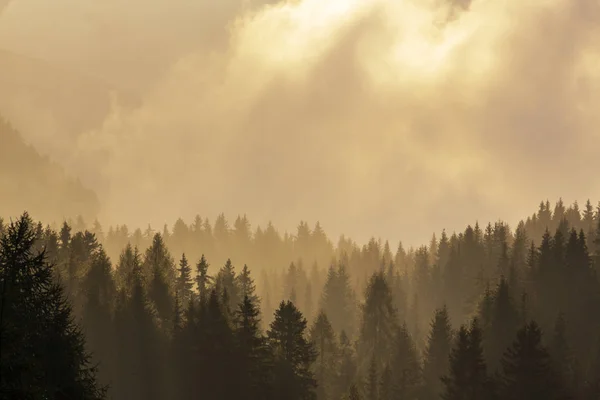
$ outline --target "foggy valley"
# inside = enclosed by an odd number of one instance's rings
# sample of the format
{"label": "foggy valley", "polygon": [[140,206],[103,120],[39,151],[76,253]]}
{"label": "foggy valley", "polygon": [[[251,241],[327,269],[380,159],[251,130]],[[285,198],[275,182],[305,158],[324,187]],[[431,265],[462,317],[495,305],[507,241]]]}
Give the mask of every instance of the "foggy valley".
{"label": "foggy valley", "polygon": [[594,0],[221,0],[105,0],[0,0],[0,399],[99,399],[532,400],[597,400],[600,393],[600,187],[594,184],[600,138],[600,3]]}

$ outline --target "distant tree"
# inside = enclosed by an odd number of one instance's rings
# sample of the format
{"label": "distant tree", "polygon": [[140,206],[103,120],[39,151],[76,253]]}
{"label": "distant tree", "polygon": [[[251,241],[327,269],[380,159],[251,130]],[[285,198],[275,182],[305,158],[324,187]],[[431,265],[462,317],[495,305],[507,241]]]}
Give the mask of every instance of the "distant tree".
{"label": "distant tree", "polygon": [[356,309],[355,304],[355,295],[350,283],[350,278],[347,272],[346,267],[343,263],[340,263],[337,268],[333,265],[329,268],[326,282],[324,287],[321,302],[321,306],[323,310],[328,316],[331,315],[331,323],[334,330],[338,335],[343,330],[349,335],[353,335],[355,329],[354,325]]}
{"label": "distant tree", "polygon": [[193,284],[191,273],[191,269],[188,260],[183,252],[179,265],[176,289],[181,301],[185,307],[192,298],[193,290],[192,292]]}
{"label": "distant tree", "polygon": [[317,399],[322,400],[331,399],[334,388],[336,377],[339,352],[337,344],[336,336],[326,314],[322,310],[314,322],[310,330],[309,335],[310,340],[317,354],[317,359],[315,365],[315,374],[317,385]]}
{"label": "distant tree", "polygon": [[83,283],[83,290],[85,297],[83,316],[83,325],[89,348],[92,352],[93,359],[99,366],[99,380],[108,385],[112,379],[112,373],[115,367],[114,350],[113,313],[115,305],[114,301],[117,293],[112,273],[111,261],[101,247],[93,261]]}
{"label": "distant tree", "polygon": [[424,391],[423,395],[425,399],[439,399],[443,389],[441,378],[445,375],[449,368],[449,358],[452,347],[452,330],[446,306],[436,311],[431,326],[424,355],[423,375],[424,383]]}
{"label": "distant tree", "polygon": [[390,289],[385,279],[384,275],[380,272],[375,274],[370,278],[368,286],[365,293],[365,302],[363,306],[363,314],[359,340],[360,358],[367,359],[373,356],[377,361],[377,371],[389,360],[391,355],[397,327],[398,323],[394,307]]}
{"label": "distant tree", "polygon": [[310,282],[307,282],[304,294],[304,314],[306,317],[307,321],[312,321],[313,317],[313,297],[312,286]]}
{"label": "distant tree", "polygon": [[339,365],[337,375],[337,381],[335,393],[339,397],[348,391],[355,382],[357,369],[355,353],[351,342],[343,330],[340,335],[338,347],[339,351]]}
{"label": "distant tree", "polygon": [[505,350],[510,346],[511,340],[514,336],[518,328],[519,320],[518,310],[515,306],[511,297],[508,283],[501,277],[500,281],[494,293],[489,326],[485,332],[483,344],[485,356],[490,370],[493,371],[500,367],[500,361]]}
{"label": "distant tree", "polygon": [[156,308],[158,315],[165,324],[170,326],[172,319],[172,314],[174,307],[174,296],[176,280],[176,273],[173,260],[166,246],[162,236],[159,234],[155,234],[152,244],[145,252],[143,270],[148,283],[148,296]]}
{"label": "distant tree", "polygon": [[204,302],[207,298],[209,287],[212,281],[212,277],[208,276],[208,269],[209,265],[203,253],[200,260],[196,266],[197,273],[196,274],[196,281],[198,293],[200,297],[201,302]]}
{"label": "distant tree", "polygon": [[115,276],[116,285],[119,290],[129,290],[132,284],[131,280],[134,268],[139,268],[141,263],[141,257],[137,249],[135,249],[128,243],[119,256],[119,261],[116,267]]}
{"label": "distant tree", "polygon": [[245,264],[241,272],[236,278],[237,284],[238,289],[239,287],[240,296],[242,299],[247,296],[249,297],[253,304],[259,304],[259,299],[256,293],[256,286],[253,279],[251,275],[250,269]]}
{"label": "distant tree", "polygon": [[394,345],[393,355],[389,365],[394,381],[392,383],[391,391],[393,399],[418,400],[419,392],[422,386],[422,372],[417,350],[405,324],[398,329]]}
{"label": "distant tree", "polygon": [[240,294],[235,268],[229,258],[225,265],[220,270],[217,276],[216,285],[218,291],[221,296],[227,296],[227,301],[223,304],[228,310],[228,314],[229,314],[235,311],[240,301]]}
{"label": "distant tree", "polygon": [[3,399],[37,399],[51,398],[104,399],[105,392],[96,381],[96,369],[89,364],[90,356],[86,353],[84,336],[73,321],[71,308],[67,303],[61,286],[53,282],[52,266],[47,263],[45,253],[32,254],[35,240],[32,218],[26,213],[8,226],[0,241],[0,286],[2,290],[0,302],[0,392]]}

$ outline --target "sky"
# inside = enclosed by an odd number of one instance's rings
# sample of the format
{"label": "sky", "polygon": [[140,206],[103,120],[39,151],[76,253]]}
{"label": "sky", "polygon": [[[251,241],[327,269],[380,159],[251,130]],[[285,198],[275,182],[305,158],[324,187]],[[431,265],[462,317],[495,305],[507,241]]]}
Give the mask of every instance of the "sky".
{"label": "sky", "polygon": [[[97,192],[101,202],[101,221],[137,226],[171,224],[180,216],[190,221],[196,214],[212,219],[222,211],[232,219],[245,212],[253,223],[263,225],[268,221],[292,233],[300,220],[319,221],[335,240],[341,232],[363,242],[373,236],[417,245],[429,239],[432,232],[463,230],[467,223],[505,220],[512,224],[532,213],[540,200],[600,200],[600,186],[594,183],[600,140],[600,45],[600,3],[594,0],[455,0],[281,0],[108,0],[101,2],[89,0],[5,0],[6,8],[0,3],[0,48],[108,83],[115,93],[102,122],[65,139],[60,117],[45,125],[30,117],[37,107],[25,106],[27,96],[10,112],[24,124],[23,135]],[[120,100],[119,93],[134,93],[139,99],[135,106]]]}

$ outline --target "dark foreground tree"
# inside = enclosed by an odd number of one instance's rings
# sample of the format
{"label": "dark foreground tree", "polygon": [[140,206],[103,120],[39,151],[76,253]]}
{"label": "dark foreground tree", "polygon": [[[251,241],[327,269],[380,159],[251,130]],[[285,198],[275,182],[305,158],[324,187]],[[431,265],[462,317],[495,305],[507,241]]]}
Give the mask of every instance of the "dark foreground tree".
{"label": "dark foreground tree", "polygon": [[553,371],[551,360],[548,352],[542,344],[542,333],[536,322],[531,322],[518,331],[517,338],[512,347],[507,350],[502,360],[502,371],[499,388],[500,399],[505,400],[564,400],[570,398],[565,393],[557,374]]}
{"label": "dark foreground tree", "polygon": [[316,398],[315,390],[316,382],[310,370],[312,364],[316,358],[316,353],[311,343],[306,339],[305,334],[307,322],[300,311],[290,301],[284,302],[282,301],[274,316],[274,320],[271,324],[268,336],[275,358],[274,398],[278,399],[299,400],[312,400]]}
{"label": "dark foreground tree", "polygon": [[270,398],[270,356],[265,338],[260,331],[260,313],[257,305],[251,296],[245,295],[236,312],[234,336],[237,353],[236,358],[236,380],[237,398],[242,398],[250,400],[264,400]]}
{"label": "dark foreground tree", "polygon": [[0,242],[0,286],[1,290],[0,309],[0,399],[103,399],[106,391],[97,384],[95,376],[96,370],[89,363],[89,356],[85,351],[85,339],[79,328],[73,322],[71,309],[64,296],[62,287],[53,282],[52,266],[47,263],[45,253],[34,254],[33,249],[35,238],[34,225],[26,212],[15,222],[10,224]]}
{"label": "dark foreground tree", "polygon": [[455,342],[455,347],[452,349],[449,360],[450,365],[448,375],[442,379],[445,387],[442,395],[442,399],[447,400],[476,400],[493,399],[490,381],[487,375],[487,369],[483,355],[482,344],[482,331],[478,324],[477,319],[474,319],[469,329],[463,325],[459,330]]}

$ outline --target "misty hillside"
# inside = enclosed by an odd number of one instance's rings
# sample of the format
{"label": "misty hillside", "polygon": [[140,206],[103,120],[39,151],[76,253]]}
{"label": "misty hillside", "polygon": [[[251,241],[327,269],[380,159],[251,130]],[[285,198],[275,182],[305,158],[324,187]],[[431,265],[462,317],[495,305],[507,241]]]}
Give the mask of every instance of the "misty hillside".
{"label": "misty hillside", "polygon": [[[41,128],[58,130],[70,137],[100,126],[110,111],[112,94],[118,95],[121,104],[127,104],[133,100],[135,96],[124,93],[102,80],[57,67],[40,60],[0,49],[0,107],[5,117],[27,132],[32,131],[40,132],[38,136],[47,135],[49,132],[41,132]],[[35,112],[36,118],[31,118],[31,112]]]}
{"label": "misty hillside", "polygon": [[67,176],[65,172],[60,166],[41,155],[31,146],[26,143],[21,136],[7,121],[0,117],[0,214],[7,215],[17,215],[26,209],[50,221],[55,220],[61,220],[63,216],[70,216],[81,215],[91,219],[96,214],[98,207],[98,201],[95,193],[85,188],[77,181]]}
{"label": "misty hillside", "polygon": [[[149,400],[242,400],[597,400],[600,396],[600,289],[600,210],[587,201],[581,209],[577,202],[567,207],[560,198],[553,207],[549,201],[541,202],[537,211],[513,228],[501,221],[470,225],[459,232],[443,232],[417,248],[392,247],[374,239],[362,246],[343,236],[335,246],[318,222],[313,229],[301,221],[295,234],[280,235],[274,226],[253,229],[245,215],[230,225],[222,213],[213,223],[198,216],[190,226],[180,219],[171,228],[130,232],[126,226],[109,227],[106,235],[97,220],[87,232],[84,220],[44,230],[26,214],[10,223],[0,222],[0,283],[12,287],[1,300],[8,310],[4,316],[0,389],[9,399],[26,398],[34,389],[50,398]],[[32,377],[29,386],[15,384],[22,376]],[[38,249],[46,249],[42,257],[35,257]]]}

